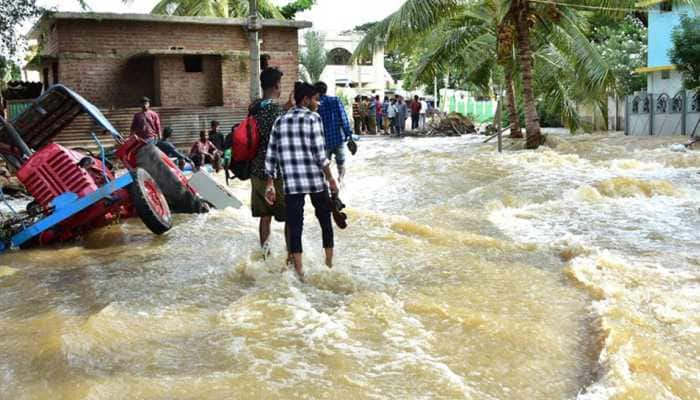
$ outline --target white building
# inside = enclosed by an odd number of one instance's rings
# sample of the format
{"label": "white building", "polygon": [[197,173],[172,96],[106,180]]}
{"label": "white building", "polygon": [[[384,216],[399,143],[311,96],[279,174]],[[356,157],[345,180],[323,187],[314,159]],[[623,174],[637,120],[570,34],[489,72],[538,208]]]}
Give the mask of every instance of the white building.
{"label": "white building", "polygon": [[[381,95],[391,86],[395,83],[384,64],[384,50],[382,46],[377,46],[371,60],[364,60],[355,64],[351,60],[353,53],[363,38],[363,33],[351,31],[336,32],[330,31],[323,31],[328,59],[327,65],[320,78],[329,86],[329,94],[335,95],[338,88],[346,88],[343,92],[347,95],[375,93]],[[304,33],[300,32],[300,41],[301,51],[305,51]]]}

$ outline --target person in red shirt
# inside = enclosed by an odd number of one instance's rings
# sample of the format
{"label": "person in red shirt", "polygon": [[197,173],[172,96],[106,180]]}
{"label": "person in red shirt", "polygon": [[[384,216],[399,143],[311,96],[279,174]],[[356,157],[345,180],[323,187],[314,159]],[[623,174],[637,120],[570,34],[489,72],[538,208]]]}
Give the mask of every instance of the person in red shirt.
{"label": "person in red shirt", "polygon": [[417,129],[419,125],[420,113],[422,106],[418,96],[416,95],[413,100],[410,106],[411,114],[412,125],[412,129]]}
{"label": "person in red shirt", "polygon": [[159,115],[150,109],[150,99],[147,97],[143,97],[141,102],[142,106],[142,110],[134,115],[131,126],[130,132],[132,135],[136,135],[148,142],[155,142],[161,138],[161,125]]}
{"label": "person in red shirt", "polygon": [[198,171],[204,163],[211,163],[217,173],[221,169],[220,162],[221,154],[213,143],[208,138],[208,134],[205,129],[200,132],[200,139],[193,144],[190,151],[190,157],[194,164],[195,170]]}

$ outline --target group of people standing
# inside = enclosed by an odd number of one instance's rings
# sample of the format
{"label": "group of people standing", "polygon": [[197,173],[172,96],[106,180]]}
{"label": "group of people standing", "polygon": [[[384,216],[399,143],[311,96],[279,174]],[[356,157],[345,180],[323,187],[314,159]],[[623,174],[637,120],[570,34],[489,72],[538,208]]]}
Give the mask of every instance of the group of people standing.
{"label": "group of people standing", "polygon": [[195,171],[205,164],[211,164],[217,172],[221,169],[221,160],[226,144],[227,138],[219,130],[221,124],[217,121],[212,121],[210,131],[200,130],[199,139],[193,143],[187,156],[180,152],[172,141],[173,129],[167,126],[161,131],[161,124],[159,115],[150,109],[150,100],[147,96],[141,99],[141,111],[135,114],[132,120],[131,134],[140,137],[149,143],[153,143],[164,153],[169,157],[176,159],[180,169],[185,169],[185,164],[190,163]]}
{"label": "group of people standing", "polygon": [[402,95],[397,95],[391,98],[385,96],[383,102],[378,94],[373,97],[356,96],[352,105],[355,135],[368,134],[372,135],[381,134],[389,134],[393,136],[400,136],[405,132],[407,120],[410,112],[411,122],[411,129],[416,129],[425,126],[429,105],[424,99],[417,96],[407,102]]}

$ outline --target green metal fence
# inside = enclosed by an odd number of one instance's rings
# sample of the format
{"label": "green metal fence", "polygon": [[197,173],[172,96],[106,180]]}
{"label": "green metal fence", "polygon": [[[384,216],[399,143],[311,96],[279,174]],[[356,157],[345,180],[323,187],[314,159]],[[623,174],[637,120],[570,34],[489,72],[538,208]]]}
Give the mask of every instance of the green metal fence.
{"label": "green metal fence", "polygon": [[446,106],[442,111],[452,112],[456,112],[463,115],[468,115],[473,117],[478,123],[492,122],[494,118],[496,109],[496,101],[478,101],[472,97],[458,94],[448,94],[447,96],[443,96],[443,102]]}
{"label": "green metal fence", "polygon": [[33,100],[7,100],[8,108],[8,114],[9,120],[13,120],[33,104]]}

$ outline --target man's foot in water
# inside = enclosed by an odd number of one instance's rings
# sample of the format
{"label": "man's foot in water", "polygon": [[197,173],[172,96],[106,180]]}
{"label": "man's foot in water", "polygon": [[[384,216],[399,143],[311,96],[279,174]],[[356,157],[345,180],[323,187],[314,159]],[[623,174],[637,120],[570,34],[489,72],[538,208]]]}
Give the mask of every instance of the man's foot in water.
{"label": "man's foot in water", "polygon": [[262,246],[261,251],[262,249],[262,255],[264,260],[267,260],[271,255],[271,251],[269,243],[269,241],[266,241]]}
{"label": "man's foot in water", "polygon": [[292,264],[297,275],[297,276],[301,282],[304,282],[304,275],[302,263],[302,254],[300,253],[298,254],[291,254]]}

